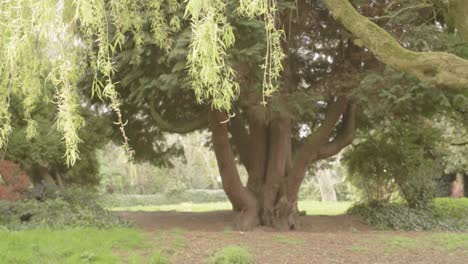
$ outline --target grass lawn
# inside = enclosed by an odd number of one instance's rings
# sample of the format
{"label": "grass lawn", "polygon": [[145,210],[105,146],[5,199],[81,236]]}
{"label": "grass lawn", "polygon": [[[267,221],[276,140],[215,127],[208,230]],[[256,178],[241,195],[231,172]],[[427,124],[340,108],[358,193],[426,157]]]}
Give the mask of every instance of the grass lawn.
{"label": "grass lawn", "polygon": [[[192,212],[203,212],[217,210],[231,210],[231,204],[227,202],[199,203],[192,203],[188,202],[178,204],[155,206],[143,206],[123,207],[119,207],[111,208],[111,210],[118,211],[169,211]],[[352,202],[323,202],[307,200],[308,201],[299,201],[299,209],[306,211],[308,215],[333,215],[344,214],[349,207],[351,206]]]}
{"label": "grass lawn", "polygon": [[99,264],[126,263],[132,263],[135,259],[142,260],[140,252],[150,252],[143,262],[138,261],[134,263],[152,263],[152,259],[158,258],[159,253],[151,253],[152,245],[147,242],[147,235],[137,229],[130,229],[118,228],[106,230],[102,230],[93,228],[77,228],[75,229],[56,230],[46,229],[39,229],[16,231],[0,230],[0,263],[12,263],[30,264],[37,263],[58,264],[93,263]]}
{"label": "grass lawn", "polygon": [[[106,264],[154,264],[187,263],[187,259],[198,257],[197,262],[190,263],[206,263],[215,258],[227,258],[233,253],[229,250],[221,251],[229,245],[242,245],[260,263],[270,263],[265,261],[275,259],[277,263],[284,263],[280,258],[282,253],[273,258],[269,255],[291,249],[296,253],[290,256],[299,257],[306,252],[311,255],[300,263],[308,263],[310,257],[322,256],[325,262],[338,256],[325,256],[319,255],[333,245],[336,252],[347,252],[345,257],[355,257],[367,263],[377,257],[387,256],[386,261],[398,260],[403,253],[408,261],[433,251],[440,252],[433,257],[444,255],[451,256],[456,262],[468,256],[468,233],[449,233],[385,232],[381,233],[373,232],[329,233],[322,238],[322,234],[294,232],[260,232],[256,233],[195,231],[180,229],[157,230],[150,232],[135,228],[117,228],[105,230],[92,228],[76,228],[60,230],[42,229],[15,231],[9,231],[0,227],[0,264],[43,264],[74,264],[83,263]],[[146,211],[165,210],[192,211],[199,212],[215,210],[228,210],[231,206],[227,203],[208,203],[202,204],[185,203],[175,205],[117,208],[121,210],[142,210]],[[351,204],[346,202],[332,203],[323,203],[315,201],[302,201],[299,208],[312,215],[334,215],[344,213]],[[455,203],[460,208],[454,211],[466,210],[466,200],[441,200],[436,202],[440,206]],[[255,246],[271,243],[268,247],[259,248]],[[317,243],[319,238],[326,239],[323,243]],[[431,260],[431,255],[425,259]]]}

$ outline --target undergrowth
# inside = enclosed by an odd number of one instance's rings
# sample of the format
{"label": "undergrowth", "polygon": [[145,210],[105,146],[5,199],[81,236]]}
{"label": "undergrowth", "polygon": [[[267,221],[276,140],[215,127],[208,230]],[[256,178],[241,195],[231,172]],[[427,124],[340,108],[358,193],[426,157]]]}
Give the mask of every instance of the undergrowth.
{"label": "undergrowth", "polygon": [[94,194],[80,190],[73,189],[62,192],[56,192],[42,193],[39,195],[34,195],[27,199],[14,202],[4,201],[0,201],[0,225],[12,230],[26,229],[44,227],[56,229],[71,227],[93,227],[102,228],[125,227],[131,227],[131,223],[113,214],[96,203]]}
{"label": "undergrowth", "polygon": [[437,198],[431,206],[427,208],[410,208],[406,203],[377,203],[372,205],[364,204],[356,204],[348,210],[349,214],[360,216],[365,222],[378,229],[387,230],[430,231],[428,230],[445,231],[468,231],[468,198],[461,199],[441,198]]}

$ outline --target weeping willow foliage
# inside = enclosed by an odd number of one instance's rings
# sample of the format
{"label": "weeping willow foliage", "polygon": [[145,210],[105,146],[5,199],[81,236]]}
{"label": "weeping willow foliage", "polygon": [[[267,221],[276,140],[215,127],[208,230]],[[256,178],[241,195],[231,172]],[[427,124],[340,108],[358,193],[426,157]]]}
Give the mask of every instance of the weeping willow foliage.
{"label": "weeping willow foliage", "polygon": [[[150,17],[154,40],[162,49],[168,49],[171,45],[170,33],[180,29],[180,22],[176,14],[181,6],[176,0],[151,1],[147,0],[45,0],[41,1],[29,0],[0,0],[0,148],[5,147],[8,136],[11,131],[11,117],[9,110],[10,97],[14,95],[23,98],[24,117],[28,124],[28,138],[32,138],[36,133],[36,122],[30,118],[38,99],[43,96],[46,82],[50,82],[56,90],[53,99],[57,106],[56,128],[63,134],[63,140],[67,150],[65,154],[67,163],[72,166],[79,157],[78,145],[80,141],[77,131],[85,123],[79,112],[81,99],[76,86],[85,69],[90,67],[94,75],[91,90],[94,95],[110,102],[110,106],[117,114],[117,123],[121,128],[125,141],[124,147],[128,149],[127,139],[123,128],[125,124],[121,117],[119,99],[112,78],[115,71],[112,59],[126,40],[126,36],[131,35],[135,43],[137,49],[143,45],[143,26],[146,22],[141,17]],[[114,38],[109,39],[111,29]],[[136,62],[142,52],[136,54]]]}
{"label": "weeping willow foliage", "polygon": [[[120,103],[113,79],[116,69],[113,60],[124,44],[131,39],[135,46],[136,53],[134,60],[138,64],[142,55],[144,42],[144,27],[149,25],[155,43],[163,50],[169,50],[173,43],[170,35],[180,30],[183,11],[180,0],[0,0],[0,148],[5,147],[11,130],[11,116],[9,112],[10,96],[22,98],[23,115],[28,124],[27,133],[28,140],[35,136],[37,124],[31,117],[39,100],[51,92],[44,92],[52,84],[55,96],[51,98],[57,106],[56,129],[63,133],[63,141],[67,149],[65,156],[68,165],[73,165],[79,157],[79,144],[78,129],[83,126],[85,121],[80,115],[80,92],[77,84],[84,73],[90,71],[94,78],[90,86],[91,94],[109,103],[109,107],[116,113],[117,118],[115,122],[121,129],[124,139],[124,148],[130,153],[124,128],[125,124],[120,111]],[[235,71],[228,65],[226,57],[227,50],[235,41],[232,27],[228,23],[225,14],[226,3],[222,0],[187,0],[185,16],[191,20],[192,38],[188,60],[188,71],[192,79],[192,85],[199,102],[210,101],[212,106],[217,109],[230,110],[231,102],[239,95],[239,87],[235,80]],[[275,27],[276,0],[261,1],[257,0],[240,0],[239,13],[251,17],[260,16],[264,19],[268,42],[265,63],[264,94],[268,97],[275,89],[275,83],[280,75],[282,54],[280,44],[282,32]]]}
{"label": "weeping willow foliage", "polygon": [[276,27],[277,0],[240,0],[240,6],[238,9],[239,13],[245,16],[253,18],[262,16],[265,23],[265,29],[267,44],[267,49],[265,57],[265,61],[262,66],[264,70],[263,87],[263,103],[266,104],[266,98],[276,91],[279,78],[282,71],[282,61],[285,56],[281,44],[281,40],[284,35],[284,32]]}
{"label": "weeping willow foliage", "polygon": [[223,109],[230,110],[231,101],[236,98],[239,92],[239,86],[234,80],[234,71],[226,62],[226,49],[233,45],[235,40],[231,26],[227,22],[224,14],[225,4],[222,0],[189,0],[186,9],[186,16],[190,15],[191,19],[192,34],[191,49],[188,56],[189,72],[192,78],[192,85],[198,101],[201,102],[206,99],[210,99],[213,107],[217,109]]}

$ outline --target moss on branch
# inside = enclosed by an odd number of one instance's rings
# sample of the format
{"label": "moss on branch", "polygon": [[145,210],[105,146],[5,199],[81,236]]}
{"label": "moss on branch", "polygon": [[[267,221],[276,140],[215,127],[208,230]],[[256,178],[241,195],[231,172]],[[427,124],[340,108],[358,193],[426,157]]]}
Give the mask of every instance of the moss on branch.
{"label": "moss on branch", "polygon": [[344,25],[356,38],[356,44],[367,48],[382,62],[396,69],[413,74],[425,83],[441,87],[461,89],[468,89],[468,60],[463,59],[452,54],[441,52],[415,52],[404,48],[387,32],[364,16],[358,13],[348,0],[324,0],[327,6],[335,19]]}

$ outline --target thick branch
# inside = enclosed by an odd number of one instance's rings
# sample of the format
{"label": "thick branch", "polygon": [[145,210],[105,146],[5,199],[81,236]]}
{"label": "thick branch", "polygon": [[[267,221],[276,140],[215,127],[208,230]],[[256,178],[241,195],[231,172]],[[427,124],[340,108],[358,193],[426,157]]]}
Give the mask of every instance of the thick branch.
{"label": "thick branch", "polygon": [[269,135],[267,129],[265,107],[261,106],[252,106],[248,111],[250,133],[251,143],[250,141],[249,160],[247,169],[249,177],[247,183],[247,187],[256,194],[258,195],[260,191],[260,188],[264,182],[265,173],[267,164],[268,141]]}
{"label": "thick branch", "polygon": [[170,123],[163,119],[161,115],[156,111],[155,106],[154,99],[150,99],[150,113],[153,119],[157,125],[160,130],[168,132],[183,134],[192,132],[198,129],[201,129],[208,126],[208,120],[207,113],[205,112],[200,113],[197,118],[188,121],[180,122],[180,121],[176,124]]}
{"label": "thick branch", "polygon": [[443,87],[453,88],[468,89],[468,60],[463,59],[452,54],[441,52],[416,52],[403,48],[391,35],[367,18],[358,13],[348,0],[324,0],[327,6],[332,13],[335,19],[342,23],[347,29],[357,37],[356,44],[362,46],[369,48],[379,60],[388,65],[404,72],[413,74],[426,83]]}
{"label": "thick branch", "polygon": [[297,201],[297,194],[305,176],[305,173],[310,162],[319,159],[319,153],[321,146],[326,145],[332,132],[340,118],[347,109],[348,100],[344,97],[340,97],[329,106],[325,119],[321,126],[309,136],[303,146],[299,149],[298,153],[294,158],[291,171],[288,175],[288,186],[287,190],[288,194],[288,199],[293,202]]}
{"label": "thick branch", "polygon": [[249,163],[249,148],[250,140],[249,135],[244,123],[239,115],[235,117],[230,119],[229,126],[229,131],[231,134],[233,143],[238,151],[241,163],[248,169]]}
{"label": "thick branch", "polygon": [[326,144],[320,147],[318,155],[318,159],[323,159],[334,156],[340,152],[344,148],[348,145],[351,144],[354,138],[356,113],[356,106],[351,103],[348,108],[343,120],[344,124],[344,128],[343,129],[332,142]]}
{"label": "thick branch", "polygon": [[317,148],[327,142],[328,139],[335,126],[342,114],[346,111],[347,103],[347,99],[344,97],[339,97],[336,101],[331,103],[327,111],[325,119],[322,123],[320,127],[306,138],[304,145],[302,145],[297,154],[295,158],[296,162],[304,162],[309,163],[308,160],[313,159],[314,153],[317,154]]}
{"label": "thick branch", "polygon": [[212,133],[212,138],[213,146],[218,165],[219,170],[222,180],[223,188],[227,196],[233,205],[234,208],[241,212],[242,219],[240,228],[245,229],[250,228],[256,224],[257,214],[257,203],[256,199],[250,191],[242,185],[234,159],[234,156],[231,149],[228,135],[227,124],[224,122],[227,118],[226,114],[217,110],[212,110],[209,115],[210,119],[210,126]]}
{"label": "thick branch", "polygon": [[290,152],[291,146],[291,125],[289,119],[281,118],[272,120],[270,128],[270,137],[268,161],[264,188],[263,195],[264,193],[263,205],[265,212],[263,213],[270,213],[277,198],[278,192],[286,174],[286,169],[289,157],[288,153]]}

